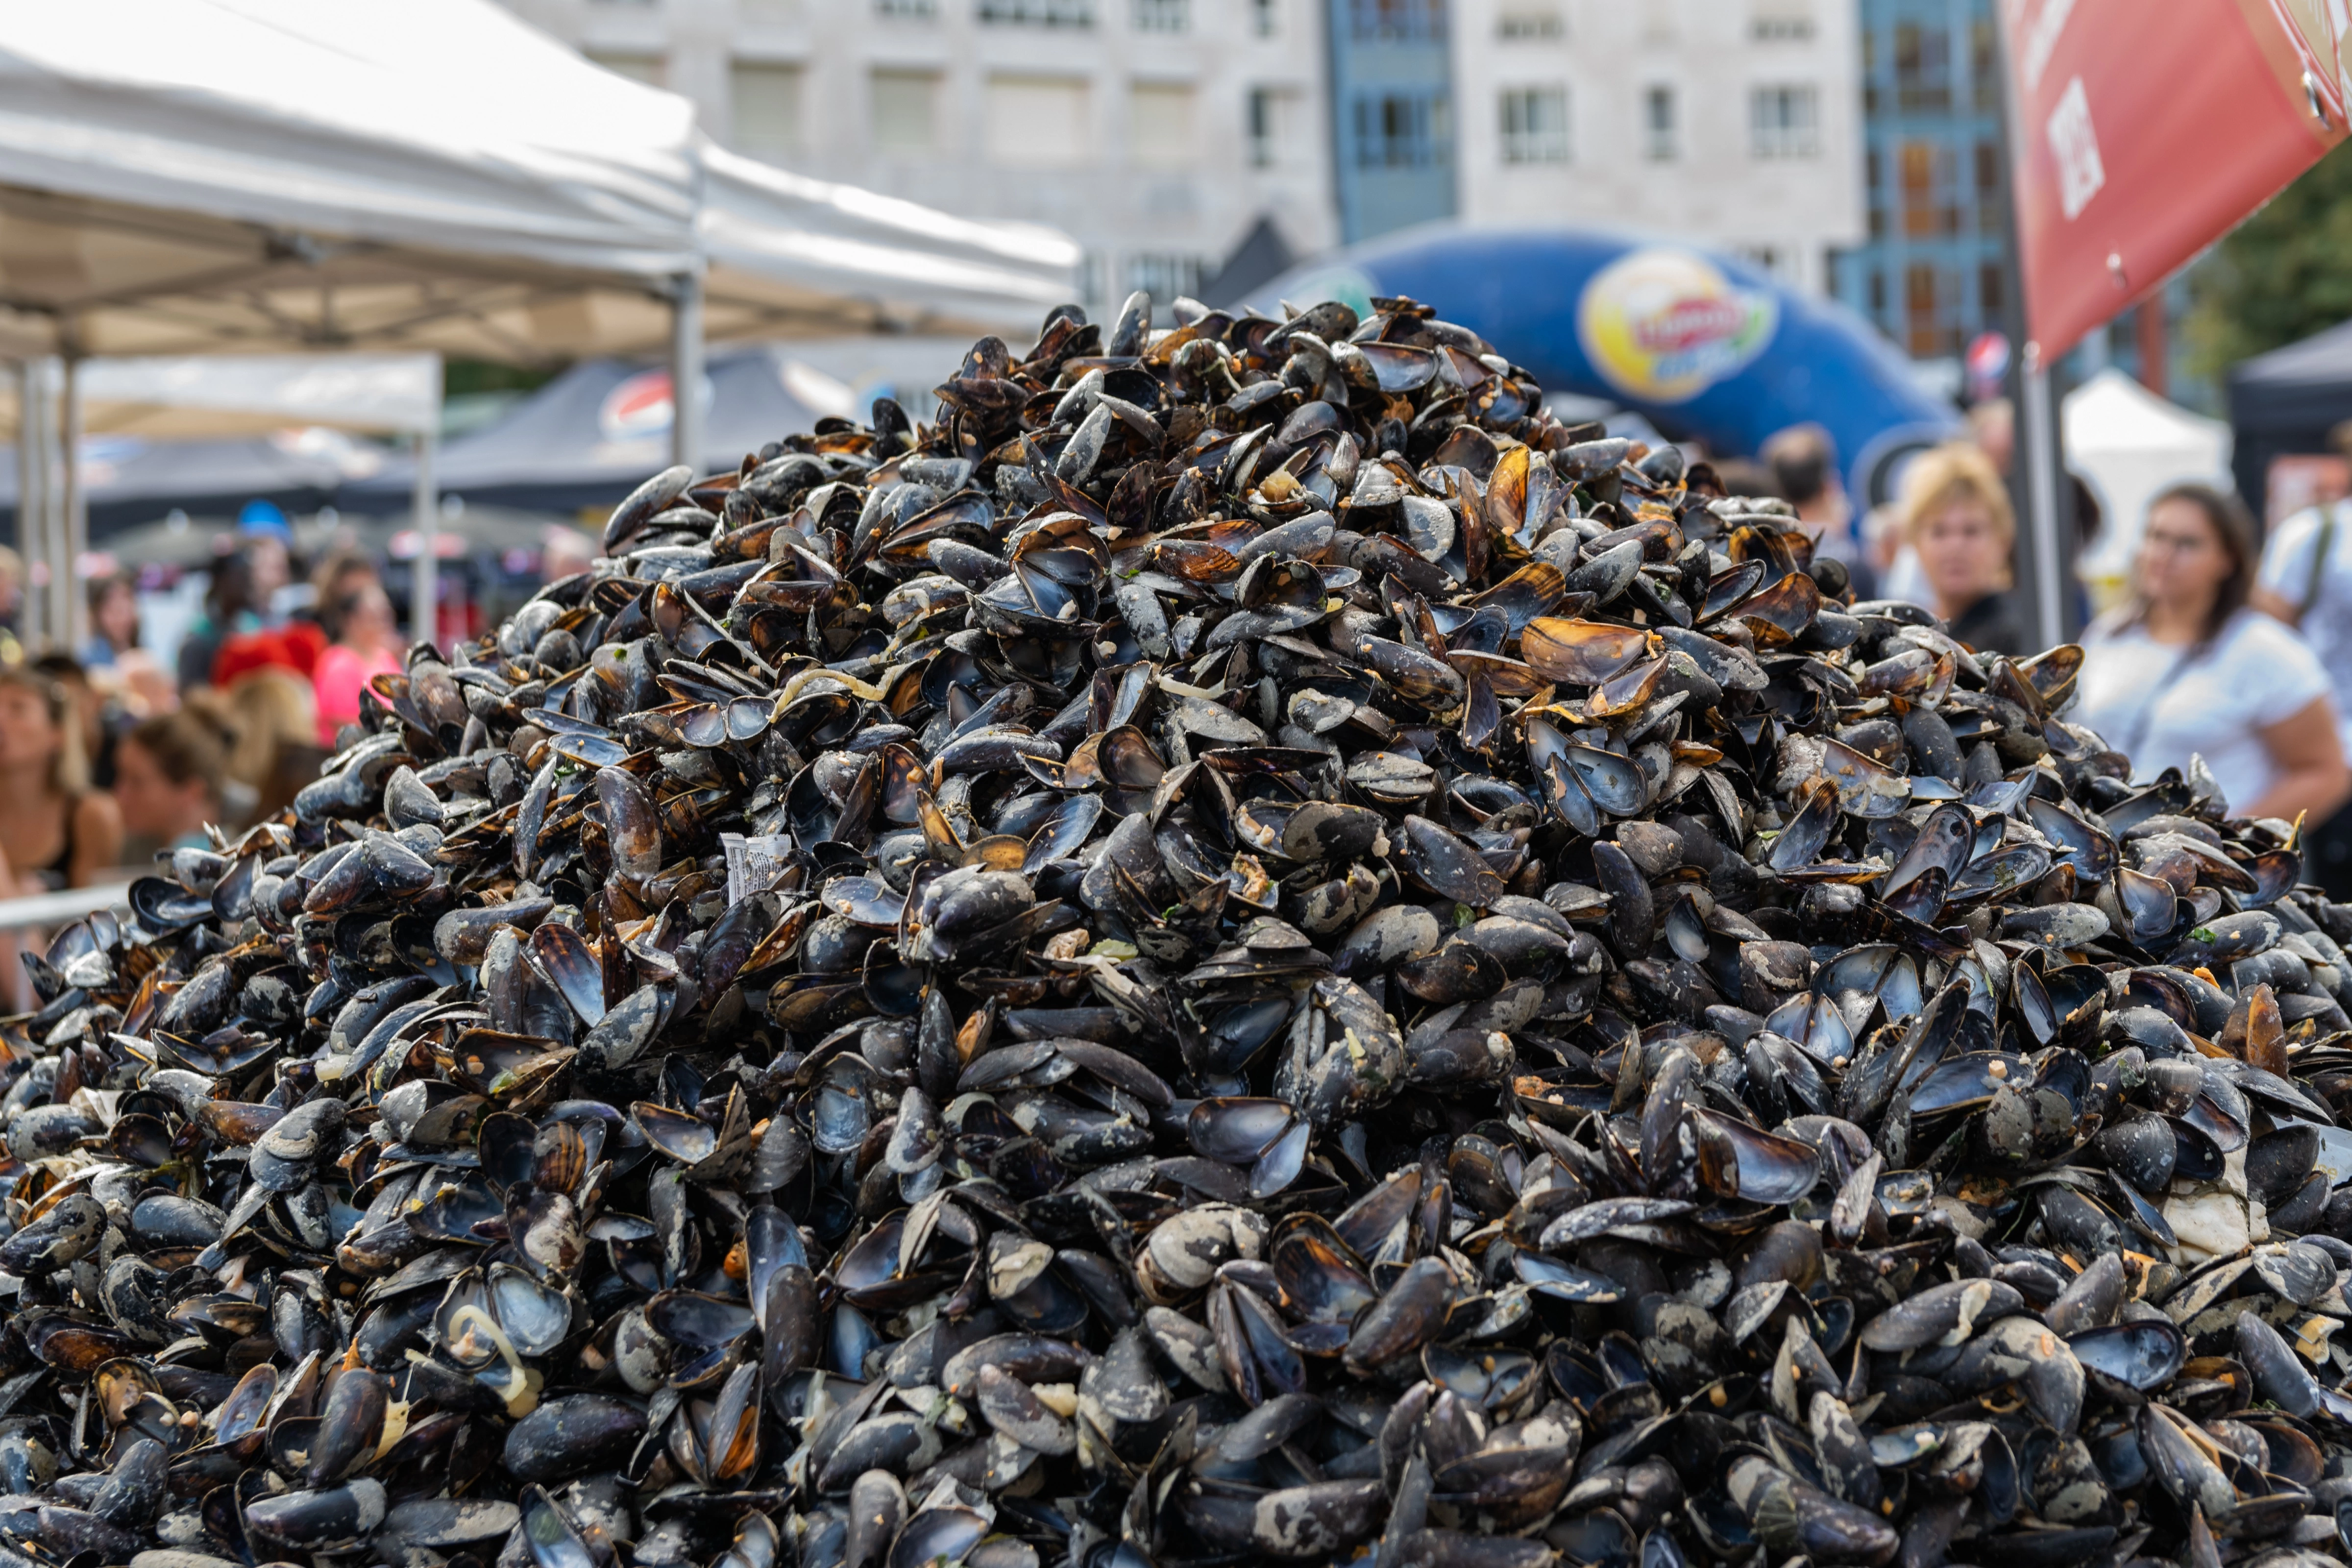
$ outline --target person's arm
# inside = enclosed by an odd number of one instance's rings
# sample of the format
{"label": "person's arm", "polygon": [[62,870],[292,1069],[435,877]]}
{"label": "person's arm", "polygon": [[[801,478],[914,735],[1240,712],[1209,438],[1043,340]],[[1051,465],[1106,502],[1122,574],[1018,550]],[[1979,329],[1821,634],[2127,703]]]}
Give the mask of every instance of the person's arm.
{"label": "person's arm", "polygon": [[2270,587],[2258,584],[2251,589],[2249,602],[2256,609],[2290,626],[2299,626],[2302,612],[2299,606]]}
{"label": "person's arm", "polygon": [[2320,519],[2316,514],[2304,510],[2284,521],[2265,545],[2249,596],[2251,606],[2290,626],[2299,626],[2310,584],[2312,558],[2320,542]]}
{"label": "person's arm", "polygon": [[122,846],[123,829],[118,805],[110,795],[92,790],[80,797],[74,806],[73,838],[75,850],[68,869],[68,886],[83,887],[92,886],[97,872],[118,865]]}
{"label": "person's arm", "polygon": [[2281,720],[2255,731],[2277,774],[2270,786],[2256,802],[2232,810],[2249,816],[2269,816],[2292,821],[2299,812],[2307,814],[2307,826],[2315,826],[2352,795],[2352,769],[2348,769],[2339,742],[2335,711],[2327,698],[2320,696]]}

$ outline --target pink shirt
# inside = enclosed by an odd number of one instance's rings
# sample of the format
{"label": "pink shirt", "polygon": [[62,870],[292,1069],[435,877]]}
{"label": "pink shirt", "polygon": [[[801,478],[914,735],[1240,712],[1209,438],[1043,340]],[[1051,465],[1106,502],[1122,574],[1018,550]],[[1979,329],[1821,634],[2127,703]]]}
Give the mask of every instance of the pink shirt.
{"label": "pink shirt", "polygon": [[395,656],[385,650],[369,657],[338,643],[328,647],[319,657],[313,671],[315,716],[320,746],[332,749],[339,728],[358,720],[362,689],[375,674],[397,672],[401,668]]}

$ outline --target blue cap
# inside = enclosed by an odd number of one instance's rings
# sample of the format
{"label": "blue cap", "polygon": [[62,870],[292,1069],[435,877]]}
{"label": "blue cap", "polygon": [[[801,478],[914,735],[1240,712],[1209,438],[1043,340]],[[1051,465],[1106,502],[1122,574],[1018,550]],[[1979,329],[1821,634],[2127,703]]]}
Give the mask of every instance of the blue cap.
{"label": "blue cap", "polygon": [[289,521],[280,507],[267,499],[255,499],[244,504],[237,516],[237,531],[245,534],[268,534],[290,545],[293,537]]}

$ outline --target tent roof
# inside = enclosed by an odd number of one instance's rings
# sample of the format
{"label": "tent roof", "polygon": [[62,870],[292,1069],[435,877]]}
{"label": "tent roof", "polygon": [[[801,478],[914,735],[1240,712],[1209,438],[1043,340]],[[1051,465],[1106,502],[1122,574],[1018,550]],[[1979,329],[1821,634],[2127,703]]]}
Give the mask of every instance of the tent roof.
{"label": "tent roof", "polygon": [[[549,335],[530,317],[562,302],[567,340],[658,334],[662,313],[645,288],[694,265],[697,178],[690,105],[599,68],[482,0],[404,0],[396,17],[375,5],[314,5],[306,0],[79,0],[20,10],[0,46],[0,289],[19,343],[112,354],[279,345],[371,343],[525,354]],[[584,274],[618,296],[604,302],[579,297]]]}
{"label": "tent roof", "polygon": [[2250,433],[2293,433],[2308,443],[2340,421],[2352,416],[2352,321],[2242,363],[2228,374],[2231,421],[2242,438]]}
{"label": "tent roof", "polygon": [[897,332],[1034,331],[1046,310],[1072,299],[1081,248],[1066,236],[1038,225],[963,219],[863,189],[805,177],[732,153],[705,142],[700,152],[705,182],[698,231],[709,268],[708,289],[713,336],[738,338],[837,333],[857,324]]}
{"label": "tent roof", "polygon": [[712,336],[927,323],[1028,325],[1069,290],[1078,251],[1050,230],[962,222],[912,205],[788,175],[718,150],[696,132],[688,101],[602,69],[483,0],[383,0],[320,5],[313,0],[79,0],[18,9],[0,44],[0,353],[175,354],[308,347],[423,350],[514,361],[655,348],[667,340],[669,279],[712,261],[709,326]]}
{"label": "tent roof", "polygon": [[2302,340],[2243,361],[2229,373],[2232,385],[2264,386],[2333,384],[2352,381],[2352,321],[2347,321]]}
{"label": "tent roof", "polygon": [[[435,479],[441,491],[478,500],[557,510],[612,502],[669,462],[672,384],[667,368],[615,359],[599,359],[574,365],[482,429],[449,441],[435,458]],[[704,465],[709,470],[732,469],[745,453],[811,427],[819,414],[841,410],[811,406],[811,396],[845,390],[821,375],[795,374],[785,351],[762,347],[714,354],[707,367],[703,395]],[[338,495],[338,503],[351,510],[403,510],[407,505],[415,468],[405,455],[394,454],[373,474],[353,476]]]}
{"label": "tent roof", "polygon": [[2199,416],[2160,397],[2121,371],[2109,366],[2066,395],[2062,410],[2063,445],[2070,468],[2090,484],[2104,510],[2101,528],[2082,552],[2081,567],[2088,576],[2116,579],[2126,573],[2137,548],[2148,504],[2165,487],[2183,480],[2230,483],[2231,429],[2221,421]]}
{"label": "tent roof", "polygon": [[[414,433],[439,427],[443,370],[438,356],[425,354],[262,355],[255,354],[89,360],[79,367],[83,430],[89,435],[127,435],[163,440],[190,440],[271,434],[291,426],[322,426],[363,432]],[[16,424],[17,389],[14,382],[0,378],[0,427]]]}
{"label": "tent roof", "polygon": [[[96,546],[127,566],[156,565],[183,571],[206,567],[238,542],[235,519],[224,515],[148,521],[120,530]],[[459,510],[445,510],[437,524],[436,554],[445,558],[481,552],[537,551],[557,531],[576,529],[567,519],[549,514],[469,504]],[[332,548],[350,547],[379,560],[412,559],[416,546],[412,520],[408,517],[315,514],[292,520],[297,552],[314,559]]]}
{"label": "tent roof", "polygon": [[2111,366],[2095,374],[2065,397],[2063,407],[2064,445],[2068,453],[2219,454],[2227,450],[2230,431],[2224,422],[2198,416],[2154,394],[2129,374]]}
{"label": "tent roof", "polygon": [[[312,428],[218,440],[156,442],[129,436],[91,437],[83,446],[79,468],[93,539],[101,539],[120,527],[152,519],[175,507],[193,512],[234,512],[246,500],[268,498],[289,509],[308,510],[329,502],[344,484],[375,472],[385,460],[382,449],[331,429]],[[12,445],[0,448],[0,513],[13,518],[18,497],[17,451]]]}

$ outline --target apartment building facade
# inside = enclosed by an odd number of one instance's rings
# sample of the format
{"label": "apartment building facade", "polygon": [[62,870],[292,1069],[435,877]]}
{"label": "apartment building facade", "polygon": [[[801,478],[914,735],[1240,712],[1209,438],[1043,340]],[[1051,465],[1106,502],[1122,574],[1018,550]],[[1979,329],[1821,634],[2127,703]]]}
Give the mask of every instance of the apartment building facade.
{"label": "apartment building facade", "polygon": [[1864,238],[1859,79],[1861,57],[1853,0],[1452,0],[1453,73],[1457,101],[1459,213],[1471,220],[1558,220],[1664,235],[1740,254],[1797,288],[1828,291],[1831,255]]}

